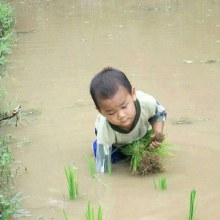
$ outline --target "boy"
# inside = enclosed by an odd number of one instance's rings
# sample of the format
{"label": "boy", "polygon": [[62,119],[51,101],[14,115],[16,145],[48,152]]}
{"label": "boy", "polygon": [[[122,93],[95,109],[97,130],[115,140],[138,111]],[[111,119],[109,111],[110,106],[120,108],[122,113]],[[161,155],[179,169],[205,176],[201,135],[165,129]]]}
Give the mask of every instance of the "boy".
{"label": "boy", "polygon": [[[166,119],[166,112],[163,106],[162,106],[151,96],[140,91],[136,91],[131,85],[125,74],[119,70],[109,67],[105,68],[99,73],[95,75],[90,84],[90,93],[97,109],[99,113],[97,117],[95,125],[97,138],[93,145],[93,148],[96,161],[96,172],[108,172],[111,168],[111,160],[114,160],[113,155],[116,154],[112,151],[113,147],[116,151],[120,151],[120,147],[124,145],[129,144],[136,140],[141,139],[147,132],[151,125],[154,133],[162,133],[165,119]],[[151,145],[152,148],[158,147],[161,143],[154,141]]]}

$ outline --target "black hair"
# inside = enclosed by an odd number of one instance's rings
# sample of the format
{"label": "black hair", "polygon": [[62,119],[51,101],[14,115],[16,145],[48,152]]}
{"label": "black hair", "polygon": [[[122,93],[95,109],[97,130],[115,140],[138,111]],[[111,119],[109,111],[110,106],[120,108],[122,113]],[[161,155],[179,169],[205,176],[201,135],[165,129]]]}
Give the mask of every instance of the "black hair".
{"label": "black hair", "polygon": [[90,93],[95,104],[97,109],[101,109],[99,107],[98,100],[103,100],[111,98],[115,95],[117,91],[119,86],[123,86],[131,95],[132,91],[132,87],[130,82],[124,73],[119,70],[115,69],[111,67],[106,67],[100,72],[95,75],[91,81],[90,86]]}

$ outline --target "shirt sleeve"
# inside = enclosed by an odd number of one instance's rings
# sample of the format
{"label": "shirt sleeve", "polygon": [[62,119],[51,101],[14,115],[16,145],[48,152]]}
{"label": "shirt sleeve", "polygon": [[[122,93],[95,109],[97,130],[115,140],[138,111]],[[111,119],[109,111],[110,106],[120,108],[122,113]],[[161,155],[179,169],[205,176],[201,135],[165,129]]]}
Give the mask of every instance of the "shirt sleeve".
{"label": "shirt sleeve", "polygon": [[102,173],[111,172],[111,146],[106,146],[102,144],[98,143],[97,142],[96,159],[96,172]]}
{"label": "shirt sleeve", "polygon": [[167,116],[167,113],[164,107],[161,105],[160,104],[157,100],[156,102],[156,110],[155,115],[151,117],[148,121],[149,121],[149,123],[159,122],[161,121],[165,121]]}

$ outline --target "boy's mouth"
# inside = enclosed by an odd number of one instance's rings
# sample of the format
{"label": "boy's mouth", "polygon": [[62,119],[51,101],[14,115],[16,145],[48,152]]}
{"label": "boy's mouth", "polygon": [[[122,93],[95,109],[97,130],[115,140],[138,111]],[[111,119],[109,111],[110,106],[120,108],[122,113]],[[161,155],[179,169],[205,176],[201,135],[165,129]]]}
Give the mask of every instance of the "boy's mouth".
{"label": "boy's mouth", "polygon": [[123,123],[127,121],[127,118],[124,118],[119,121],[122,123]]}

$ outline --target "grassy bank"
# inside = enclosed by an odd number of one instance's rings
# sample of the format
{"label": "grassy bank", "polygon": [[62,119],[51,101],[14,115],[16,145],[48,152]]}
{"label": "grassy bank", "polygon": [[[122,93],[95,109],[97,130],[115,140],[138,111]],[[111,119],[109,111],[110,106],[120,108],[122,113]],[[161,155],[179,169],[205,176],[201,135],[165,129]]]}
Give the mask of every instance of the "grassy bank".
{"label": "grassy bank", "polygon": [[[11,138],[7,136],[0,136],[0,219],[4,220],[9,219],[13,216],[18,215],[22,215],[23,210],[19,209],[19,203],[21,199],[20,194],[13,193],[13,177],[12,173],[11,168],[12,157],[10,147]],[[14,13],[12,9],[9,4],[5,1],[1,1],[0,4],[0,119],[2,119],[6,114],[5,92],[6,92],[3,79],[7,66],[7,59],[8,55],[11,51],[14,39],[14,34],[15,18]],[[2,132],[4,129],[4,125],[0,120],[0,125]]]}
{"label": "grassy bank", "polygon": [[14,40],[13,36],[14,36],[15,17],[12,9],[9,4],[1,0],[0,5],[0,118],[4,115],[6,110],[5,105],[5,87],[3,81],[3,77],[7,67],[7,57],[11,50]]}

